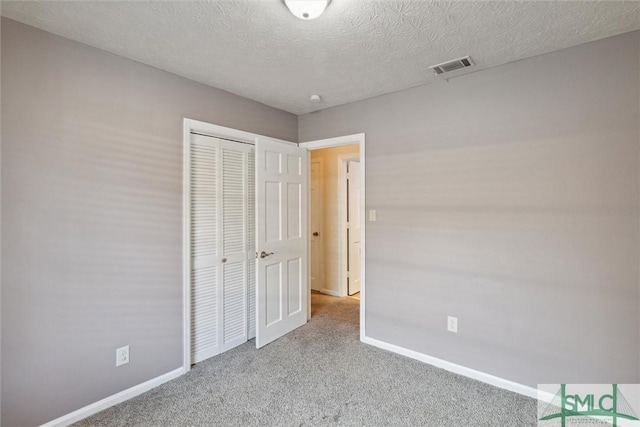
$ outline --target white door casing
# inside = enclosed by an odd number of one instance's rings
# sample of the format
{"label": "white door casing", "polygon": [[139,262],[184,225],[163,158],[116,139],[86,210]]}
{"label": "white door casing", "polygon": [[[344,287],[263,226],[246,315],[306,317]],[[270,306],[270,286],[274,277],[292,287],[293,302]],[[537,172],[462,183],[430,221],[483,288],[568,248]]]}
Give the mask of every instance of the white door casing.
{"label": "white door casing", "polygon": [[361,235],[360,222],[360,163],[357,161],[347,161],[347,216],[348,272],[348,295],[353,295],[360,292],[360,239]]}
{"label": "white door casing", "polygon": [[308,173],[308,150],[263,137],[257,137],[255,149],[256,189],[256,245],[257,249],[256,338],[256,347],[261,347],[304,324],[307,320],[308,280],[308,259],[307,255],[308,233],[307,221]]}
{"label": "white door casing", "polygon": [[311,220],[310,227],[310,247],[311,289],[319,291],[323,289],[324,285],[324,271],[323,252],[324,248],[323,244],[324,232],[322,223],[323,213],[323,203],[324,199],[322,183],[323,175],[322,163],[321,159],[315,159],[310,161],[310,184],[309,188],[310,194],[310,216]]}

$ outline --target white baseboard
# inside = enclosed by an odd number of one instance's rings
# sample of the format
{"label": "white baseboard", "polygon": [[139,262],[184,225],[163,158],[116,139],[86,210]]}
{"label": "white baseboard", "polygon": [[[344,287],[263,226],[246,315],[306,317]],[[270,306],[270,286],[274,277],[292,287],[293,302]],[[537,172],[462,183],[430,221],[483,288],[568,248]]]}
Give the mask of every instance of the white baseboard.
{"label": "white baseboard", "polygon": [[[362,342],[395,353],[420,361],[457,374],[536,399],[551,401],[552,395],[539,394],[537,389],[492,375],[437,358],[412,350],[365,336],[362,336]],[[67,426],[117,404],[132,398],[184,374],[184,368],[179,368],[108,397],[44,424],[40,427],[60,427]],[[327,291],[322,293],[332,294],[333,291]]]}
{"label": "white baseboard", "polygon": [[[530,397],[535,399],[539,398],[538,389],[521,384],[453,363],[405,348],[365,336],[362,338],[362,342],[426,363],[451,372],[489,384],[494,386]],[[550,401],[554,396],[542,396],[541,400]]]}
{"label": "white baseboard", "polygon": [[319,292],[333,296],[339,297],[343,296],[340,293],[340,292],[332,290],[326,289],[321,289]]}
{"label": "white baseboard", "polygon": [[67,426],[90,416],[110,407],[134,397],[180,376],[185,372],[182,367],[162,375],[108,397],[44,424],[40,427],[60,427]]}

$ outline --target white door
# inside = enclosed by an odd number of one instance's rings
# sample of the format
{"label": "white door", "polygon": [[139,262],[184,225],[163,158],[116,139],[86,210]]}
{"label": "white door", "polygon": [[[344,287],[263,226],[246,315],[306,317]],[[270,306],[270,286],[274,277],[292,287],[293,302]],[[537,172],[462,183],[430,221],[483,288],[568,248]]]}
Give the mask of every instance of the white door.
{"label": "white door", "polygon": [[219,151],[216,141],[203,136],[192,135],[189,152],[190,170],[189,182],[190,190],[190,249],[191,323],[190,327],[191,337],[191,363],[196,363],[220,353],[219,326],[219,291],[220,249],[218,244],[219,222],[218,182],[219,178]]}
{"label": "white door", "polygon": [[256,139],[255,154],[256,184],[256,244],[258,256],[257,260],[256,345],[258,349],[307,322],[308,276],[307,244],[308,242],[307,217],[308,165],[308,150],[292,145],[260,137]]}
{"label": "white door", "polygon": [[360,163],[357,161],[348,161],[347,166],[348,210],[347,215],[348,227],[347,231],[348,237],[348,295],[353,295],[360,292],[360,189]]}
{"label": "white door", "polygon": [[248,158],[251,147],[249,145],[220,140],[219,144],[220,148],[221,175],[219,184],[221,208],[220,238],[221,268],[220,273],[221,307],[221,353],[248,341],[248,264],[248,253],[254,254],[248,249],[248,239],[249,231],[247,226],[248,208]]}
{"label": "white door", "polygon": [[311,234],[310,238],[311,256],[310,260],[311,268],[311,289],[319,291],[323,289],[323,238],[322,223],[323,203],[322,180],[322,163],[320,159],[311,160],[310,173],[311,181],[309,186],[311,203],[310,207],[311,211],[311,225],[310,230]]}
{"label": "white door", "polygon": [[254,292],[252,278],[255,267],[254,223],[250,220],[253,215],[253,148],[249,145],[232,142],[213,137],[193,134],[191,138],[189,154],[190,235],[191,269],[191,362],[196,363],[246,342],[252,333],[251,323],[254,319],[254,300],[247,295]]}

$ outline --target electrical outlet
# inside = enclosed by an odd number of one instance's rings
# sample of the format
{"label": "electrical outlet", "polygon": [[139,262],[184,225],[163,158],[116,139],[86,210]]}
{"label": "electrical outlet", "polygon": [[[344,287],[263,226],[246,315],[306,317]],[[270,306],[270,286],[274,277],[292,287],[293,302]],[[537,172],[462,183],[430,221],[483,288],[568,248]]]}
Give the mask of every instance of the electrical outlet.
{"label": "electrical outlet", "polygon": [[127,345],[128,346],[121,347],[117,349],[116,350],[116,367],[129,363],[129,346]]}
{"label": "electrical outlet", "polygon": [[371,222],[375,222],[376,220],[376,210],[373,210],[373,209],[369,211],[369,219]]}
{"label": "electrical outlet", "polygon": [[448,331],[455,333],[459,332],[458,331],[458,321],[457,317],[449,316],[448,315],[447,323],[447,327]]}

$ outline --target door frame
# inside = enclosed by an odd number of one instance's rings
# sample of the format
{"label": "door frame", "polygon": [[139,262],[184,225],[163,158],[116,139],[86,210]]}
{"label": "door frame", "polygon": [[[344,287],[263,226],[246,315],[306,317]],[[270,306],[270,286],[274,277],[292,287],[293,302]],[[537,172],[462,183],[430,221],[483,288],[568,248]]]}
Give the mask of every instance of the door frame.
{"label": "door frame", "polygon": [[[347,206],[348,202],[344,183],[345,185],[347,178],[347,163],[350,161],[360,160],[359,155],[350,154],[338,155],[338,202],[339,222],[340,226],[338,234],[339,242],[339,258],[340,284],[340,296],[348,296],[348,263],[347,259],[348,251],[348,242],[346,230],[347,226]],[[360,210],[364,209],[360,205]],[[362,273],[362,265],[360,269]],[[345,241],[347,242],[345,246]],[[360,296],[362,297],[362,292]]]}
{"label": "door frame", "polygon": [[[301,147],[307,148],[309,151],[355,144],[359,144],[359,159],[361,167],[360,178],[360,216],[361,238],[360,269],[361,290],[360,295],[360,341],[364,341],[366,334],[366,329],[365,325],[366,315],[366,288],[365,273],[366,269],[365,264],[366,258],[365,254],[366,230],[366,213],[365,196],[366,192],[365,165],[365,133],[355,134],[325,139],[303,142],[297,144]],[[308,316],[311,317],[311,293],[309,289],[308,308]],[[309,238],[308,251],[310,257],[310,240]],[[310,208],[308,213],[310,222]],[[310,286],[310,276],[309,278],[309,288]]]}
{"label": "door frame", "polygon": [[[182,221],[183,229],[182,252],[183,321],[183,373],[189,372],[191,368],[191,280],[191,264],[190,211],[191,207],[190,190],[190,174],[191,170],[190,159],[190,145],[192,132],[224,139],[255,145],[256,137],[267,137],[262,135],[186,118],[183,118],[183,192]],[[287,144],[297,146],[300,144],[269,137],[270,139]]]}
{"label": "door frame", "polygon": [[[324,189],[324,184],[321,178],[319,182],[320,192],[320,198],[322,201],[322,208],[318,214],[320,225],[319,236],[322,243],[321,246],[320,256],[321,264],[324,265],[324,232],[325,234],[324,225],[324,200],[325,196]],[[309,189],[310,199],[309,208],[309,232],[313,232],[311,220],[312,210],[311,210],[314,206],[311,199],[311,172],[312,164],[315,163],[319,165],[324,177],[324,166],[322,158],[311,159],[309,156]],[[324,290],[325,276],[323,268],[320,275],[322,279],[321,281],[323,286],[321,290]],[[309,271],[312,272],[311,257],[311,250],[309,250]]]}

